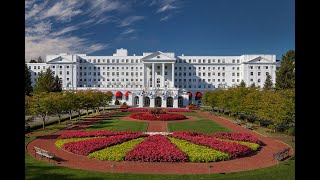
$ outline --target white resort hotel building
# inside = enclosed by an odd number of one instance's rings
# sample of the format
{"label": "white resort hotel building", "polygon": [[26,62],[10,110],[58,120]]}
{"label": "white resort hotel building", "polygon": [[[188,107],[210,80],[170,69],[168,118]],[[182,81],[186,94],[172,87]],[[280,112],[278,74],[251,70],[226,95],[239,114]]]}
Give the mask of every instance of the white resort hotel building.
{"label": "white resort hotel building", "polygon": [[105,92],[109,91],[113,93],[113,103],[117,98],[121,103],[126,102],[129,106],[142,107],[186,107],[189,103],[200,104],[203,92],[207,90],[213,90],[220,87],[225,88],[231,87],[239,84],[242,80],[249,86],[254,83],[257,86],[263,87],[264,82],[267,74],[271,74],[272,82],[275,83],[276,69],[279,64],[276,60],[276,55],[256,54],[233,56],[184,56],[186,55],[177,56],[172,52],[145,52],[141,55],[128,55],[127,49],[117,49],[116,53],[111,56],[88,56],[85,54],[65,54],[47,55],[45,59],[45,63],[27,63],[31,76],[32,85],[36,83],[37,75],[41,72],[49,68],[53,71],[54,76],[58,75],[62,83],[63,90],[97,90]]}

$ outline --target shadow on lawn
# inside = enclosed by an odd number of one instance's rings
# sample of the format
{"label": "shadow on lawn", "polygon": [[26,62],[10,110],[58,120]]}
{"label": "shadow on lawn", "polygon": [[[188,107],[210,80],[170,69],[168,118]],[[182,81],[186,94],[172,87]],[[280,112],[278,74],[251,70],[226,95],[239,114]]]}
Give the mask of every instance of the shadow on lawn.
{"label": "shadow on lawn", "polygon": [[[61,167],[53,166],[43,166],[27,164],[26,167],[28,169],[28,173],[26,175],[26,179],[45,179],[50,180],[50,179],[54,180],[59,179],[88,179],[88,177],[84,177],[82,178],[77,175],[73,172],[74,173],[70,173]],[[91,177],[89,178],[92,180],[101,180],[101,178]],[[107,176],[106,179],[108,179]]]}

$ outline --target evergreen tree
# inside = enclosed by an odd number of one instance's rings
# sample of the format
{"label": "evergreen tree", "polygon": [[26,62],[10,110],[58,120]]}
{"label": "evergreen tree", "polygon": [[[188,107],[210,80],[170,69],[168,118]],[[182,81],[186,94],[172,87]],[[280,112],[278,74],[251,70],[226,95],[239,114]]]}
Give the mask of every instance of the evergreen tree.
{"label": "evergreen tree", "polygon": [[264,84],[264,85],[263,89],[266,90],[268,90],[272,88],[273,86],[272,80],[270,75],[268,73]]}
{"label": "evergreen tree", "polygon": [[56,76],[54,80],[54,84],[53,87],[52,92],[61,92],[62,90],[62,86],[60,78],[57,76]]}
{"label": "evergreen tree", "polygon": [[52,92],[54,88],[54,85],[55,79],[52,72],[49,67],[46,71],[47,72],[40,72],[40,74],[38,76],[37,81],[35,85],[34,90],[36,93],[43,92]]}
{"label": "evergreen tree", "polygon": [[239,85],[239,87],[246,87],[246,85],[244,81],[245,80],[242,80]]}
{"label": "evergreen tree", "polygon": [[31,79],[31,75],[29,70],[26,64],[25,65],[25,93],[26,95],[30,95],[30,94],[32,91]]}
{"label": "evergreen tree", "polygon": [[37,60],[38,63],[44,63],[44,61],[40,55]]}
{"label": "evergreen tree", "polygon": [[37,63],[37,61],[33,59],[31,59],[29,63]]}
{"label": "evergreen tree", "polygon": [[276,89],[287,89],[294,88],[295,86],[295,51],[293,50],[291,50],[287,52],[286,53],[283,57],[282,55],[282,60],[281,65],[276,75]]}

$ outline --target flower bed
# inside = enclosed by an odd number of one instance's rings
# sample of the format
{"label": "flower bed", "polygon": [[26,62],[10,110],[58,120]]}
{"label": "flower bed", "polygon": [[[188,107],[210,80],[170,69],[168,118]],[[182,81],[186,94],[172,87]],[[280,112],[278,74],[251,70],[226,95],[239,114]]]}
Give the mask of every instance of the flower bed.
{"label": "flower bed", "polygon": [[121,104],[120,109],[128,109],[130,107],[127,105],[122,105]]}
{"label": "flower bed", "polygon": [[[130,108],[128,109],[123,109],[122,112],[148,112],[153,109],[157,109],[156,108]],[[162,109],[168,112],[194,112],[194,111],[184,108],[158,108],[158,109]]]}
{"label": "flower bed", "polygon": [[166,138],[165,136],[158,134],[159,135],[155,135],[147,137],[143,142],[134,147],[131,151],[126,154],[125,160],[132,161],[154,162],[184,162],[188,161],[187,155],[179,149]]}
{"label": "flower bed", "polygon": [[59,136],[59,139],[76,138],[90,137],[105,136],[111,136],[124,134],[133,133],[131,132],[119,131],[119,132],[103,130],[99,130],[97,131],[83,131],[67,132]]}
{"label": "flower bed", "polygon": [[148,136],[142,133],[130,133],[128,134],[118,135],[114,136],[99,138],[95,138],[74,142],[70,142],[66,143],[61,147],[66,150],[73,153],[86,156],[90,153],[100,150],[107,147],[125,142],[136,138]]}
{"label": "flower bed", "polygon": [[212,135],[209,137],[217,138],[233,140],[240,141],[250,142],[255,143],[261,145],[263,145],[263,142],[259,140],[255,137],[248,133],[226,133],[220,132],[222,133],[217,133],[213,135]]}
{"label": "flower bed", "polygon": [[203,145],[214,149],[228,153],[230,156],[231,154],[231,158],[241,157],[248,154],[252,152],[252,149],[244,145],[239,144],[235,142],[228,142],[219,140],[212,138],[201,136],[194,136],[186,135],[185,133],[181,133],[177,132],[167,136],[169,136],[172,137],[189,141],[199,145]]}
{"label": "flower bed", "polygon": [[76,138],[62,139],[58,139],[55,143],[55,144],[57,147],[62,148],[63,144],[70,142],[75,142],[89,139],[96,138],[102,138],[100,137],[86,137],[84,138]]}
{"label": "flower bed", "polygon": [[228,154],[209,148],[205,146],[197,145],[193,143],[191,143],[187,141],[169,137],[167,138],[180,149],[188,155],[189,161],[194,162],[210,162],[221,161],[230,159],[230,157]]}
{"label": "flower bed", "polygon": [[144,139],[145,138],[137,138],[139,139],[134,139],[123,143],[100,150],[89,154],[88,157],[91,158],[95,158],[100,160],[119,161],[123,161],[127,153],[134,148],[137,144],[141,143]]}
{"label": "flower bed", "polygon": [[260,145],[255,143],[242,141],[238,141],[226,139],[222,139],[218,138],[216,139],[229,142],[234,142],[247,146],[253,150],[254,151],[258,150],[260,146]]}
{"label": "flower bed", "polygon": [[160,121],[164,121],[179,120],[187,119],[187,117],[181,114],[158,114],[142,113],[135,113],[137,114],[133,114],[129,115],[130,118],[142,120]]}

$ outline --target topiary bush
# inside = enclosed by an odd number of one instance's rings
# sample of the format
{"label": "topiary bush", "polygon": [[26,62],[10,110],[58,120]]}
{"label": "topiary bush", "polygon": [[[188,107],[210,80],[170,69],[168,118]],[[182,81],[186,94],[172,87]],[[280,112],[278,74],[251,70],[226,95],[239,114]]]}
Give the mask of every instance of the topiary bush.
{"label": "topiary bush", "polygon": [[126,101],[125,103],[124,101],[122,105],[127,105]]}
{"label": "topiary bush", "polygon": [[115,105],[120,105],[120,104],[119,100],[116,100],[115,103]]}

